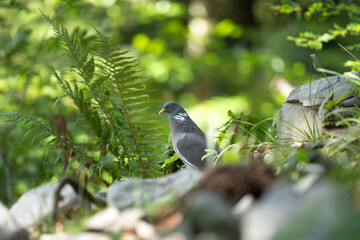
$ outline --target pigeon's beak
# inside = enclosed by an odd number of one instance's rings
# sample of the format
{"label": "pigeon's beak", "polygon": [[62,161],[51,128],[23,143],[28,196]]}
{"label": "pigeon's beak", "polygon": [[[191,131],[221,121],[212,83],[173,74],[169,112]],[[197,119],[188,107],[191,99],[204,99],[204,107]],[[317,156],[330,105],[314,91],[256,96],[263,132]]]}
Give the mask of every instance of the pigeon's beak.
{"label": "pigeon's beak", "polygon": [[164,108],[160,110],[159,114],[161,114],[166,111]]}

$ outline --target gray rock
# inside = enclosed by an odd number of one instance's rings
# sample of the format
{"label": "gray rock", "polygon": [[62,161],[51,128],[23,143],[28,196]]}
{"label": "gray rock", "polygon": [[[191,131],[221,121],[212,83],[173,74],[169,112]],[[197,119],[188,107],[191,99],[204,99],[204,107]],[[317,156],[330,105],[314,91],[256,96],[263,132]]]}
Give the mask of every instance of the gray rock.
{"label": "gray rock", "polygon": [[259,239],[263,240],[278,239],[312,239],[316,240],[321,239],[329,239],[330,234],[336,226],[340,225],[355,212],[355,208],[343,190],[338,186],[330,182],[318,179],[315,175],[310,175],[296,185],[288,184],[282,184],[275,187],[268,192],[257,202],[253,206],[250,210],[241,216],[241,223],[242,239]]}
{"label": "gray rock", "polygon": [[83,233],[79,233],[70,235],[68,234],[63,233],[59,234],[45,234],[40,237],[40,240],[110,240],[115,238],[112,238],[106,234],[102,233],[89,233],[85,232]]}
{"label": "gray rock", "polygon": [[186,196],[184,204],[183,215],[184,216],[183,221],[172,231],[175,232],[182,233],[187,239],[206,240],[204,239],[223,240],[230,240],[239,239],[239,233],[238,220],[232,215],[230,204],[221,196],[208,190],[197,190]]}
{"label": "gray rock", "polygon": [[29,240],[29,238],[26,233],[23,232],[19,230],[15,231],[0,230],[0,240]]}
{"label": "gray rock", "polygon": [[[53,212],[54,196],[56,190],[58,186],[58,182],[54,182],[43,186],[38,187],[27,192],[22,195],[16,203],[12,206],[10,210],[10,214],[13,219],[17,225],[21,228],[26,228],[40,222],[42,220]],[[67,207],[76,203],[77,201],[77,196],[75,192],[71,186],[67,184],[63,188],[60,193],[62,199],[59,203],[59,208]]]}
{"label": "gray rock", "polygon": [[15,231],[19,229],[17,225],[15,223],[10,215],[9,211],[0,201],[0,217],[1,215],[0,222],[0,229],[4,229],[12,231]]}
{"label": "gray rock", "polygon": [[174,197],[178,197],[182,196],[196,184],[202,175],[202,172],[184,169],[157,179],[134,179],[116,182],[110,186],[107,190],[100,192],[101,195],[106,194],[106,198],[109,205],[115,206],[121,210],[132,206],[139,207],[144,207],[150,204],[155,205],[163,201],[169,200]]}
{"label": "gray rock", "polygon": [[[345,77],[343,76],[334,76],[320,79],[316,81],[296,87],[290,94],[285,101],[278,114],[277,136],[280,141],[287,141],[291,143],[295,141],[305,141],[310,139],[306,134],[316,137],[321,136],[323,127],[333,127],[340,118],[335,115],[329,115],[328,113],[335,109],[342,108],[356,109],[355,105],[360,106],[360,98],[355,95],[356,87],[347,79],[354,79],[360,76],[360,72],[352,72]],[[339,103],[329,108],[324,107],[329,100],[339,100]],[[343,117],[350,117],[355,114],[350,111],[344,111],[340,113]]]}
{"label": "gray rock", "polygon": [[145,240],[152,240],[156,238],[156,234],[154,226],[141,219],[146,215],[144,211],[140,209],[127,209],[123,211],[119,211],[116,207],[111,206],[99,212],[86,221],[86,229],[90,231],[101,232],[123,233],[130,232],[136,235],[137,238]]}
{"label": "gray rock", "polygon": [[27,235],[18,228],[18,227],[13,220],[7,208],[0,202],[0,240],[27,240],[29,239]]}

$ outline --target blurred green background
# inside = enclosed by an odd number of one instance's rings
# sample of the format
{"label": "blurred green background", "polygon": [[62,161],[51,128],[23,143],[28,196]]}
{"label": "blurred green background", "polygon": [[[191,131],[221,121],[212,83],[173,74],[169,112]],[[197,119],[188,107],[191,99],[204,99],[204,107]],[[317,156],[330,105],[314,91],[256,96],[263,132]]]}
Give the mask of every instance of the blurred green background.
{"label": "blurred green background", "polygon": [[[294,42],[287,40],[287,36],[297,36],[299,32],[306,31],[320,33],[333,25],[335,21],[340,25],[348,22],[348,17],[340,16],[333,20],[321,21],[314,20],[306,21],[294,15],[279,14],[270,7],[278,1],[248,0],[71,0],[66,1],[54,0],[2,0],[0,6],[0,112],[20,112],[38,117],[56,128],[58,116],[62,116],[66,121],[68,130],[78,143],[87,140],[87,134],[80,131],[77,112],[70,100],[64,98],[60,101],[55,101],[63,94],[43,62],[48,62],[54,65],[58,71],[64,73],[69,67],[61,47],[54,39],[50,24],[43,19],[41,12],[58,18],[68,29],[78,31],[84,45],[90,44],[95,32],[93,26],[116,42],[138,59],[144,76],[151,79],[152,98],[159,100],[150,111],[158,112],[166,101],[177,101],[188,111],[193,119],[206,131],[220,126],[227,118],[227,111],[261,114],[267,117],[276,117],[277,111],[286,97],[293,87],[317,79],[319,76],[314,69],[310,54],[315,53],[324,68],[340,72],[349,70],[342,64],[352,58],[336,44],[338,42],[345,46],[355,38],[338,38],[334,41],[324,45],[321,51],[296,47]],[[39,184],[58,179],[63,167],[56,151],[49,152],[44,148],[38,147],[38,143],[32,134],[25,134],[26,130],[11,124],[0,123],[0,157],[5,161],[0,161],[0,200],[6,203],[10,203],[25,191]],[[165,132],[169,131],[167,117],[161,116]],[[307,5],[314,1],[303,0],[301,4]],[[6,188],[9,180],[13,189]]]}

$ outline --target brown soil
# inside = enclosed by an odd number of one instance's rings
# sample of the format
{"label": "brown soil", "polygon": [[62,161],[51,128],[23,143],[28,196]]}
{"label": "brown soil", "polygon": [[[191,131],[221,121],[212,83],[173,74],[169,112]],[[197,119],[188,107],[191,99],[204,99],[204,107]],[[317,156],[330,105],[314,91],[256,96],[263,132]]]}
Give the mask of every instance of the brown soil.
{"label": "brown soil", "polygon": [[230,165],[226,165],[217,167],[207,170],[200,182],[199,188],[212,191],[226,198],[232,205],[237,203],[244,195],[251,194],[257,199],[269,186],[273,184],[276,179],[276,177],[272,169],[263,163],[257,162],[253,162],[247,165],[240,165],[236,166]]}

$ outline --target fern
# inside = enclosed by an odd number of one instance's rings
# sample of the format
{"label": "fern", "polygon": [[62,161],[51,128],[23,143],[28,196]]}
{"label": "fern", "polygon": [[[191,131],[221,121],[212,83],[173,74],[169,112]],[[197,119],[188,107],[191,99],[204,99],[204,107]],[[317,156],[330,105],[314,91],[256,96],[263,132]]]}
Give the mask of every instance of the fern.
{"label": "fern", "polygon": [[[58,85],[62,88],[64,95],[58,98],[55,103],[66,97],[70,97],[84,120],[87,133],[90,137],[89,141],[80,145],[67,139],[49,126],[34,117],[19,113],[1,113],[0,117],[6,117],[29,128],[29,130],[25,135],[32,131],[36,130],[37,137],[41,137],[41,142],[45,142],[50,150],[63,145],[63,155],[71,158],[66,170],[70,169],[73,162],[78,161],[79,165],[76,174],[83,168],[88,168],[88,178],[94,174],[101,178],[103,171],[109,172],[113,179],[131,176],[156,176],[160,171],[159,161],[162,150],[160,146],[162,137],[158,130],[160,125],[156,120],[157,115],[147,113],[147,109],[155,102],[149,96],[149,91],[146,86],[148,80],[142,77],[137,65],[137,61],[133,57],[129,57],[127,52],[123,51],[109,39],[96,30],[96,40],[93,44],[93,48],[89,49],[82,46],[76,30],[71,33],[55,19],[42,14],[44,18],[51,24],[56,37],[65,51],[70,60],[70,71],[66,74],[73,76],[65,79],[48,61],[43,61],[51,73],[57,80]],[[99,153],[98,159],[94,156]]]}
{"label": "fern", "polygon": [[53,66],[47,65],[66,95],[72,99],[92,131],[98,146],[104,146],[117,159],[122,169],[129,169],[137,174],[140,165],[143,177],[148,177],[147,172],[157,173],[157,163],[161,151],[159,141],[158,122],[154,119],[156,115],[145,112],[155,102],[149,96],[146,86],[147,80],[140,76],[136,60],[130,57],[108,38],[95,29],[97,34],[97,38],[92,51],[82,47],[76,31],[70,34],[66,28],[53,19],[43,14],[44,18],[50,22],[55,34],[71,60],[71,67],[81,79],[70,83],[58,74]]}
{"label": "fern", "polygon": [[38,131],[38,135],[42,136],[44,140],[50,137],[54,138],[47,143],[50,144],[57,144],[61,141],[63,141],[66,139],[61,136],[49,126],[42,122],[36,118],[25,114],[14,112],[9,112],[7,113],[0,113],[0,117],[5,117],[14,122],[23,124],[23,125],[28,127],[30,130],[26,133],[24,137],[31,131],[36,130]]}
{"label": "fern", "polygon": [[[83,158],[81,159],[79,164],[82,165],[86,162],[90,163],[93,169],[100,167],[101,163],[97,161],[92,157],[86,154],[86,151],[80,146],[72,142],[65,136],[61,135],[51,127],[45,123],[32,116],[20,113],[15,112],[11,112],[7,113],[0,113],[0,117],[6,118],[10,121],[20,124],[29,129],[24,135],[24,138],[30,134],[30,132],[36,132],[36,135],[32,141],[34,144],[35,139],[40,137],[38,146],[43,143],[49,148],[49,151],[53,149],[58,148],[61,146],[66,146],[69,152],[73,152],[75,156]],[[110,166],[101,166],[114,177],[116,177],[116,171],[113,171]],[[73,165],[70,163],[67,170]],[[72,158],[72,162],[74,162],[76,158]],[[55,161],[55,162],[59,159],[56,159]],[[81,170],[80,168],[77,170]]]}

